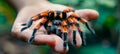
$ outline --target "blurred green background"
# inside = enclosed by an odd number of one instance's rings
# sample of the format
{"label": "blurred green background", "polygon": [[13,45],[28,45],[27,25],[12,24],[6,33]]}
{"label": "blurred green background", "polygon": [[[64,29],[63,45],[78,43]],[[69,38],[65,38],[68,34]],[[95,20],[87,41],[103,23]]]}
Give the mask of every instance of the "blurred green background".
{"label": "blurred green background", "polygon": [[[70,48],[68,54],[120,54],[120,40],[119,42],[120,36],[119,38],[120,34],[120,28],[119,30],[120,26],[120,1],[118,0],[49,0],[50,2],[60,4],[66,5],[72,7],[76,9],[93,9],[98,11],[100,15],[98,19],[90,22],[92,26],[95,30],[97,35],[97,37],[93,37],[87,29],[83,26],[85,33],[86,31],[87,41],[87,46],[81,46],[81,48],[77,49],[73,46],[70,43],[69,46]],[[58,53],[54,53],[49,46],[37,46],[29,45],[26,43],[21,41],[16,38],[15,39],[12,35],[11,37],[11,33],[10,31],[12,27],[14,21],[17,14],[17,12],[14,8],[13,6],[12,6],[4,0],[0,0],[0,41],[1,39],[0,44],[0,54],[56,54]]]}

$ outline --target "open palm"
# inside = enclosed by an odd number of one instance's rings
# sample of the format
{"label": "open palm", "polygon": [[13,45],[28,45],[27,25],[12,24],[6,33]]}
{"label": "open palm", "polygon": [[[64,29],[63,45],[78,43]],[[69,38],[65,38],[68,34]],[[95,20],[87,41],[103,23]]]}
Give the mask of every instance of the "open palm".
{"label": "open palm", "polygon": [[[12,31],[12,32],[14,35],[15,36],[23,40],[28,41],[31,37],[33,30],[35,26],[38,22],[39,21],[34,21],[31,27],[27,29],[22,32],[19,30],[25,26],[21,26],[21,24],[27,23],[31,17],[35,15],[40,13],[42,11],[51,9],[54,10],[62,10],[68,7],[65,6],[56,4],[47,4],[50,6],[45,5],[41,6],[39,5],[35,5],[24,7],[18,14],[13,26]],[[45,28],[42,26],[37,32],[35,35],[35,38],[33,43],[38,45],[43,44],[47,44],[52,47],[55,51],[60,52],[66,52],[68,51],[68,47],[67,50],[64,50],[63,46],[63,42],[64,42],[60,37],[54,34],[48,35],[46,32]],[[87,19],[88,20],[93,20],[97,18],[98,17],[98,13],[96,11],[88,9],[85,9],[81,10],[76,10],[76,11],[75,13],[79,15],[79,16]],[[81,46],[82,43],[80,35],[77,33],[76,36],[76,40],[77,44],[76,46],[77,48]],[[73,45],[72,36],[71,31],[70,33],[69,31],[68,39]]]}

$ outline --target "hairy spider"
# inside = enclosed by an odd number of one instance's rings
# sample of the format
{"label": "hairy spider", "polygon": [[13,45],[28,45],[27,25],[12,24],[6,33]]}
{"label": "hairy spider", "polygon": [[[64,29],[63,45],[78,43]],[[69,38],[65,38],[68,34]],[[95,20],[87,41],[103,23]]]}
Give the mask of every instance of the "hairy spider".
{"label": "hairy spider", "polygon": [[[66,49],[68,45],[68,40],[67,36],[68,38],[68,33],[69,29],[70,29],[74,30],[72,32],[73,39],[73,43],[76,47],[77,42],[76,44],[76,32],[78,31],[82,39],[83,46],[84,45],[86,45],[85,36],[83,35],[83,31],[81,29],[79,25],[79,21],[80,22],[84,23],[90,32],[94,35],[95,35],[95,33],[93,29],[89,26],[88,22],[85,18],[77,17],[79,16],[75,13],[73,8],[69,8],[65,9],[63,11],[55,10],[50,10],[44,11],[39,14],[36,15],[31,18],[30,19],[28,23],[24,24],[21,25],[26,27],[24,27],[20,30],[22,31],[28,28],[32,25],[33,21],[35,21],[40,19],[42,20],[38,23],[40,24],[37,24],[33,31],[32,35],[30,36],[32,36],[28,41],[29,45],[30,43],[31,45],[34,40],[35,34],[38,29],[42,26],[44,26],[47,31],[48,34],[55,34],[59,36],[64,40],[64,44],[63,45],[64,49]],[[69,14],[71,11],[71,13],[68,17],[68,12]]]}

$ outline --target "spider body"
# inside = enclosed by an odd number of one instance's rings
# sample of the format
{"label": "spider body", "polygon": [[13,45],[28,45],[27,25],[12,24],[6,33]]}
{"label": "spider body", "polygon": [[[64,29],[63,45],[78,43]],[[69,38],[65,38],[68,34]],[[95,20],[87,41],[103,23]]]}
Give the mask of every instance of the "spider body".
{"label": "spider body", "polygon": [[[83,44],[86,45],[85,38],[85,37],[82,30],[81,29],[78,22],[80,21],[85,24],[92,34],[96,34],[95,33],[92,28],[90,28],[89,24],[88,26],[88,21],[86,19],[78,17],[78,16],[75,12],[74,14],[74,10],[72,8],[69,8],[65,9],[63,11],[55,10],[49,10],[41,12],[41,13],[36,15],[31,18],[30,19],[28,23],[22,24],[22,26],[26,26],[22,28],[21,31],[23,31],[31,26],[34,20],[35,21],[41,19],[41,20],[35,27],[31,36],[30,40],[28,40],[28,43],[31,44],[32,44],[32,43],[34,40],[35,34],[40,27],[43,26],[44,26],[47,31],[48,34],[52,34],[52,33],[57,35],[61,37],[62,38],[64,42],[63,47],[64,45],[64,49],[66,49],[68,46],[68,37],[67,39],[68,35],[69,29],[72,29],[73,43],[76,47],[77,42],[76,44],[76,32],[78,31],[82,39]],[[70,12],[71,12],[73,13],[69,15],[69,16],[66,14]]]}

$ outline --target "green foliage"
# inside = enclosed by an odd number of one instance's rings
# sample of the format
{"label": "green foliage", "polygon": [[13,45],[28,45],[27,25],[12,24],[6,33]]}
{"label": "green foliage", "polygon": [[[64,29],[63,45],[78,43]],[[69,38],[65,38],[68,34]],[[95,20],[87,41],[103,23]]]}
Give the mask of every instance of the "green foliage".
{"label": "green foliage", "polygon": [[9,32],[9,34],[11,29],[9,28],[13,26],[12,25],[16,16],[16,13],[14,9],[6,2],[4,1],[6,0],[0,0],[0,32],[3,32],[1,33],[0,34],[0,35],[4,33]]}
{"label": "green foliage", "polygon": [[104,24],[107,28],[111,28],[116,26],[114,25],[116,25],[118,21],[117,20],[114,16],[110,15],[109,15],[105,21]]}
{"label": "green foliage", "polygon": [[96,45],[88,46],[84,48],[81,48],[83,49],[79,51],[83,54],[116,54],[115,49],[116,48],[111,48],[110,46],[106,46],[100,44]]}
{"label": "green foliage", "polygon": [[0,19],[1,21],[4,17],[6,21],[4,21],[8,24],[13,24],[13,22],[16,16],[16,13],[14,9],[7,3],[3,0],[0,0]]}
{"label": "green foliage", "polygon": [[116,5],[117,1],[118,0],[96,0],[96,2],[100,5],[110,8],[115,8],[115,7],[117,4]]}

